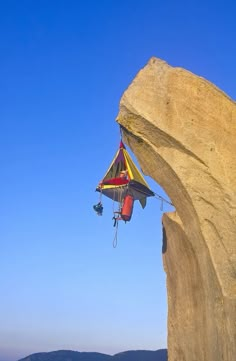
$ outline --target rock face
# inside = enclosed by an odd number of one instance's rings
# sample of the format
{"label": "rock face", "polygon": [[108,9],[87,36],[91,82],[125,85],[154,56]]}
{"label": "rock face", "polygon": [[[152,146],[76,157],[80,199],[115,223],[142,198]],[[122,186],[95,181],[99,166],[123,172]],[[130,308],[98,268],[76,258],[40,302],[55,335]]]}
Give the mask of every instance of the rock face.
{"label": "rock face", "polygon": [[236,353],[236,103],[211,83],[181,68],[173,68],[163,61],[152,57],[147,65],[140,71],[123,95],[120,104],[120,109],[117,119],[123,130],[124,140],[134,152],[145,174],[150,176],[159,183],[168,195],[177,211],[163,215],[163,239],[165,246],[163,261],[167,277],[168,309],[168,361],[234,361]]}

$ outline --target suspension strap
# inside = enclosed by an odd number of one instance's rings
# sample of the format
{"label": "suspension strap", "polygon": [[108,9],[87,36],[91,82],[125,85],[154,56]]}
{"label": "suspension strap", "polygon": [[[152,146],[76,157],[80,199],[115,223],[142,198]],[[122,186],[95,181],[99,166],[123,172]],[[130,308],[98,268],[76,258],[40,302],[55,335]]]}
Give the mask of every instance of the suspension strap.
{"label": "suspension strap", "polygon": [[102,192],[102,188],[99,195],[99,202],[102,203],[102,194],[103,196]]}
{"label": "suspension strap", "polygon": [[123,136],[121,126],[119,127],[120,133],[120,139],[122,142],[122,134]]}
{"label": "suspension strap", "polygon": [[161,205],[160,210],[163,211],[163,205],[164,203],[168,203],[169,205],[174,206],[171,202],[168,201],[164,198],[156,193],[154,193],[156,199],[160,200],[161,201]]}

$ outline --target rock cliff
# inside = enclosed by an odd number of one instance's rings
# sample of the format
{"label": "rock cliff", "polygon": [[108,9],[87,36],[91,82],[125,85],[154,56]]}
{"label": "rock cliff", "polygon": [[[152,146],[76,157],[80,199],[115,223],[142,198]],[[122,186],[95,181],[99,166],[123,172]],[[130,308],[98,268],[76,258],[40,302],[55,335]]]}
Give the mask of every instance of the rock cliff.
{"label": "rock cliff", "polygon": [[136,156],[144,173],[152,177],[167,193],[175,207],[176,212],[163,214],[163,241],[165,245],[163,256],[164,268],[167,276],[168,312],[168,361],[234,361],[236,353],[236,160],[236,104],[224,93],[208,81],[181,68],[174,68],[158,58],[151,58],[147,65],[139,72],[121,98],[119,113],[117,119],[123,130],[124,139]]}

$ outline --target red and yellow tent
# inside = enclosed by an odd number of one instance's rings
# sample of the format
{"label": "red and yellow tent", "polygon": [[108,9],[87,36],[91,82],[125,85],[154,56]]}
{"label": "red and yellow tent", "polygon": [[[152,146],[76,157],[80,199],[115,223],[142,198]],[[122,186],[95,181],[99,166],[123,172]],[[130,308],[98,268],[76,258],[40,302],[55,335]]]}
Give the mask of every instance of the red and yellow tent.
{"label": "red and yellow tent", "polygon": [[[138,200],[144,209],[146,202],[146,197],[154,196],[154,192],[150,189],[147,183],[142,175],[134,163],[132,159],[126,149],[122,141],[121,140],[120,146],[112,162],[99,185],[97,186],[96,191],[100,192],[104,195],[110,198],[114,201],[120,202],[121,206],[121,218],[122,216],[122,206],[124,209],[125,201],[129,199],[134,201]],[[125,177],[121,176],[121,171],[124,175],[125,172]],[[122,218],[125,220],[129,220],[131,219],[126,219]]]}

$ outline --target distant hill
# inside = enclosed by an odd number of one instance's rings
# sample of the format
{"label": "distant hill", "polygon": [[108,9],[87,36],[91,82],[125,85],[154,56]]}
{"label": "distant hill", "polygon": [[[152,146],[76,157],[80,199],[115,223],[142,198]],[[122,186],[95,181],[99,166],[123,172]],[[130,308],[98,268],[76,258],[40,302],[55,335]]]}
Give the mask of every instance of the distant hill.
{"label": "distant hill", "polygon": [[113,355],[111,361],[167,361],[167,350],[165,349],[160,349],[162,350],[150,351],[146,350],[128,351],[127,351]]}
{"label": "distant hill", "polygon": [[127,351],[116,354],[112,356],[106,354],[94,352],[83,352],[64,350],[49,352],[35,353],[19,360],[20,361],[167,361],[167,350],[165,349],[154,351],[143,350],[131,351]]}

